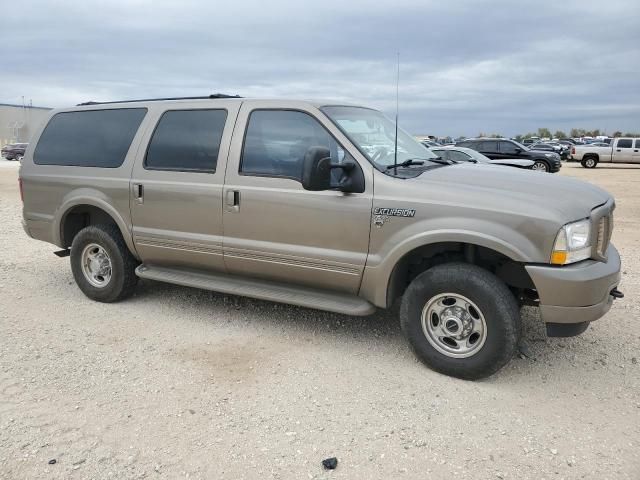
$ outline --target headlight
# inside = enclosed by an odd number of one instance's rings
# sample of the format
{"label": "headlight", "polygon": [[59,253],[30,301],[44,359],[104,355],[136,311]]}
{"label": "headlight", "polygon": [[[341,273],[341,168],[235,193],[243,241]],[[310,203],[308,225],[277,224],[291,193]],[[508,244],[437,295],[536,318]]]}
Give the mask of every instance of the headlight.
{"label": "headlight", "polygon": [[545,153],[544,155],[549,158],[553,158],[555,155],[552,153]]}
{"label": "headlight", "polygon": [[555,241],[551,258],[551,264],[564,265],[574,263],[591,257],[591,240],[590,238],[591,224],[589,220],[582,220],[576,222],[570,223],[562,227],[558,233]]}

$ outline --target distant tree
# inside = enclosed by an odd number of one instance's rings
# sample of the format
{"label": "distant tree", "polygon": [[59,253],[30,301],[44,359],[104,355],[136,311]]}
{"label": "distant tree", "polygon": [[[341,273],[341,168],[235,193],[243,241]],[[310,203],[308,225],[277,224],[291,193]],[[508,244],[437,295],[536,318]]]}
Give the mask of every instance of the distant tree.
{"label": "distant tree", "polygon": [[519,134],[515,136],[515,140],[519,142],[521,142],[523,139],[522,135]]}
{"label": "distant tree", "polygon": [[554,137],[559,139],[564,138],[566,138],[566,133],[562,131],[559,130],[554,133]]}
{"label": "distant tree", "polygon": [[552,135],[551,134],[550,130],[546,128],[538,128],[538,136],[542,138],[551,138]]}
{"label": "distant tree", "polygon": [[616,137],[620,137],[622,136],[622,132],[620,131],[615,131],[612,136],[615,138]]}
{"label": "distant tree", "polygon": [[632,133],[628,132],[623,135],[623,136],[628,137],[640,137],[640,134],[636,133]]}
{"label": "distant tree", "polygon": [[570,133],[571,137],[576,138],[585,136],[585,132],[586,133],[584,129],[577,129],[573,128]]}
{"label": "distant tree", "polygon": [[502,138],[503,136],[501,134],[495,133],[493,133],[488,136],[491,138]]}

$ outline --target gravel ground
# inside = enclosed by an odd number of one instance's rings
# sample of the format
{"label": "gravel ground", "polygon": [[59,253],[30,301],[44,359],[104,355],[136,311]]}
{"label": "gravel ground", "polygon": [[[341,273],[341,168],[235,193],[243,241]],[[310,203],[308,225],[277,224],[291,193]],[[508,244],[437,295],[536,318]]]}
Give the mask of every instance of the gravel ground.
{"label": "gravel ground", "polygon": [[[51,255],[56,247],[27,238],[21,228],[16,164],[0,161],[0,240],[5,250],[0,262],[0,473],[2,479],[165,478],[269,478],[292,479],[317,478],[372,479],[377,478],[640,479],[640,331],[637,324],[640,313],[640,168],[620,166],[587,170],[570,163],[560,172],[602,185],[616,196],[618,204],[614,241],[623,257],[625,300],[616,302],[610,313],[578,338],[547,339],[535,309],[524,309],[524,354],[490,379],[470,383],[433,373],[416,360],[401,335],[395,309],[366,318],[355,318],[141,280],[135,297],[115,305],[98,304],[85,298],[74,284],[67,260]],[[320,460],[334,455],[340,460],[336,471],[323,471]]]}

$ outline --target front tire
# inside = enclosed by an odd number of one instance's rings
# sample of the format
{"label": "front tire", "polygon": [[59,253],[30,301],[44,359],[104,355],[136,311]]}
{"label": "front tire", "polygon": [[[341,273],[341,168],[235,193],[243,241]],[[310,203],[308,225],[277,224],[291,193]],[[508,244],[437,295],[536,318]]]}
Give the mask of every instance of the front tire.
{"label": "front tire", "polygon": [[408,287],[402,299],[400,314],[402,330],[417,356],[431,369],[450,376],[472,380],[483,378],[491,375],[508,363],[516,351],[521,333],[521,324],[518,303],[506,285],[494,275],[478,266],[462,263],[449,263],[433,267],[417,276]]}
{"label": "front tire", "polygon": [[544,161],[540,160],[535,160],[535,161],[531,168],[533,171],[544,172],[548,172],[550,171],[550,167],[548,163]]}
{"label": "front tire", "polygon": [[74,278],[78,286],[84,294],[92,300],[108,303],[119,301],[131,295],[134,291],[138,278],[135,273],[135,269],[138,263],[128,249],[118,228],[114,225],[107,224],[89,226],[81,230],[73,239],[70,255],[71,266]]}

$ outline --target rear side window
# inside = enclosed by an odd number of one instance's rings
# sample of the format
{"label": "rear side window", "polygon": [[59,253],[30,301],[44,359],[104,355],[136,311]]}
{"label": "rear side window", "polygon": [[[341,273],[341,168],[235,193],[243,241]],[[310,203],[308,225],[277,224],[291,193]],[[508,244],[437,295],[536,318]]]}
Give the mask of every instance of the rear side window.
{"label": "rear side window", "polygon": [[632,140],[630,139],[620,139],[617,144],[617,148],[631,148],[632,146]]}
{"label": "rear side window", "polygon": [[157,170],[188,171],[195,171],[212,173],[216,171],[217,163],[221,140],[227,117],[227,111],[222,109],[212,109],[210,110],[174,110],[165,112],[160,119],[151,139],[145,161],[145,168]]}
{"label": "rear side window", "polygon": [[39,140],[34,153],[34,163],[41,165],[81,166],[85,167],[118,168],[123,162],[133,139],[147,111],[144,107],[130,109],[115,109],[68,112],[59,113],[53,116],[47,125]]}
{"label": "rear side window", "polygon": [[477,150],[481,152],[486,152],[493,153],[498,152],[498,142],[496,141],[483,141],[478,143]]}

